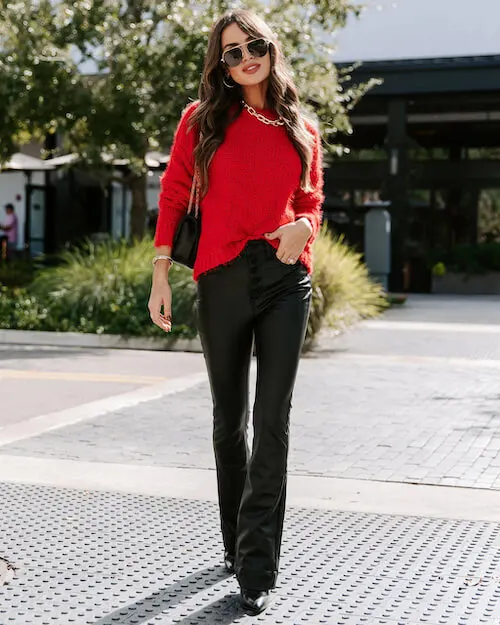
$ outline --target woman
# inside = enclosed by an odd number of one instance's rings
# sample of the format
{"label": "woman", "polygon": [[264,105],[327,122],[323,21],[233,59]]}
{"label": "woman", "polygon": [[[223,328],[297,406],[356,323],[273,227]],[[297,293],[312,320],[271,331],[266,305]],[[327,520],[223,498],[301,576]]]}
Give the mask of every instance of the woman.
{"label": "woman", "polygon": [[[193,276],[197,283],[199,329],[212,392],[214,421],[213,438],[226,569],[237,574],[243,607],[256,614],[268,606],[269,592],[276,584],[285,505],[289,415],[292,393],[309,313],[312,269],[311,246],[320,226],[323,195],[321,140],[315,126],[301,115],[296,89],[287,70],[278,41],[268,26],[251,12],[240,10],[223,15],[212,28],[199,91],[199,100],[186,108],[178,125],[167,170],[163,176],[155,243],[157,251],[149,308],[153,322],[167,332],[171,330],[171,290],[168,282],[171,248],[176,227],[187,208],[195,165],[200,177],[202,231]],[[253,341],[257,360],[256,400],[253,409],[254,440],[250,456],[246,442],[249,372]]]}

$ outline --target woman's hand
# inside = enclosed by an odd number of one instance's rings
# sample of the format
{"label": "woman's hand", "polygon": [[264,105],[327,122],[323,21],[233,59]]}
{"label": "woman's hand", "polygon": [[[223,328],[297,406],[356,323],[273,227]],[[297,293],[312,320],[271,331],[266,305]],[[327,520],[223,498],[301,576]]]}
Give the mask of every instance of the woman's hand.
{"label": "woman's hand", "polygon": [[170,332],[172,328],[171,306],[172,304],[172,294],[167,275],[159,276],[154,274],[148,306],[152,321],[159,327],[166,332]]}
{"label": "woman's hand", "polygon": [[307,218],[302,218],[296,221],[286,224],[280,227],[273,232],[264,234],[268,240],[279,239],[280,241],[276,254],[277,258],[282,262],[286,264],[292,264],[296,263],[303,251],[307,242],[312,234],[312,228],[311,224]]}

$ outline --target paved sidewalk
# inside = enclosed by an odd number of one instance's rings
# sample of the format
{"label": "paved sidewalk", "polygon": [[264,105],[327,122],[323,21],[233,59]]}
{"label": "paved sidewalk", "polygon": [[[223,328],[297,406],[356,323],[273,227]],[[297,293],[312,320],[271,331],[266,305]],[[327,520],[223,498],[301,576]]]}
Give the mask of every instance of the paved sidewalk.
{"label": "paved sidewalk", "polygon": [[1,592],[0,621],[3,625],[53,624],[104,625],[122,624],[207,625],[242,623],[330,625],[393,625],[400,624],[499,625],[499,548],[499,524],[292,508],[287,515],[280,578],[272,607],[260,617],[245,616],[238,604],[236,580],[226,575],[220,563],[220,544],[216,503],[39,487],[5,485],[0,490],[3,504],[3,554],[21,568],[18,580]]}
{"label": "paved sidewalk", "polygon": [[[330,340],[334,348],[331,352],[325,347],[302,361],[293,404],[291,432],[290,472],[298,474],[482,488],[500,488],[500,334],[444,333],[380,328],[372,325],[355,331],[340,339]],[[99,462],[210,469],[214,467],[211,439],[211,404],[209,387],[206,383],[167,397],[111,412],[103,416],[2,447],[7,454]]]}
{"label": "paved sidewalk", "polygon": [[286,523],[281,575],[272,609],[255,619],[244,615],[237,604],[237,584],[222,571],[211,441],[211,406],[207,380],[194,371],[179,387],[164,385],[133,392],[129,400],[117,398],[79,408],[78,419],[70,409],[43,419],[17,423],[0,431],[0,487],[3,556],[19,567],[14,581],[0,591],[0,625],[152,623],[185,625],[254,622],[271,624],[386,625],[402,624],[500,625],[500,320],[500,298],[436,298],[413,296],[406,307],[389,311],[382,320],[367,323],[339,338],[326,334],[315,352],[302,361],[292,409],[289,512]]}
{"label": "paved sidewalk", "polygon": [[407,304],[402,307],[395,307],[385,313],[385,318],[392,320],[403,319],[410,322],[440,322],[446,324],[466,323],[500,325],[500,296],[479,296],[431,295],[421,295],[413,294],[409,296]]}

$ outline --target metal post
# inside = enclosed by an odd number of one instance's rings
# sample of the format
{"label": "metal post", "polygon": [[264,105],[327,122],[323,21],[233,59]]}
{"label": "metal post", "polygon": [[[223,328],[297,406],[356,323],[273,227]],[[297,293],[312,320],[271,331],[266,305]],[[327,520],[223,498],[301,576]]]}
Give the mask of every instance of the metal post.
{"label": "metal post", "polygon": [[408,225],[410,217],[409,213],[410,209],[408,198],[407,180],[408,174],[407,139],[406,128],[407,120],[406,101],[401,98],[392,98],[388,104],[388,126],[387,143],[388,157],[387,188],[386,198],[392,205],[392,253],[393,261],[392,268],[393,290],[402,290],[404,272],[408,261],[407,254]]}

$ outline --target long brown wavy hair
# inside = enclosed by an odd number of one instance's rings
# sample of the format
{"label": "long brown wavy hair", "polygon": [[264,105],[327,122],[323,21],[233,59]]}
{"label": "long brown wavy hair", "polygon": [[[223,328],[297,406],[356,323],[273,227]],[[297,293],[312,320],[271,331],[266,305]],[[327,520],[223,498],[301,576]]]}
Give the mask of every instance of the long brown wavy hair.
{"label": "long brown wavy hair", "polygon": [[[192,125],[197,125],[201,135],[201,139],[194,151],[195,161],[199,173],[202,194],[206,192],[209,182],[208,170],[211,159],[224,139],[226,127],[243,111],[242,101],[243,97],[242,87],[236,83],[234,88],[229,89],[224,85],[225,71],[221,61],[222,51],[221,37],[223,29],[235,22],[242,31],[253,38],[264,38],[272,42],[269,47],[271,64],[267,94],[267,105],[283,118],[288,136],[298,152],[302,163],[301,186],[306,191],[310,190],[310,174],[312,155],[312,137],[305,124],[306,116],[301,112],[297,89],[287,68],[280,44],[271,29],[259,16],[248,10],[233,10],[222,15],[213,26],[210,34],[199,91],[199,103],[190,120]],[[236,103],[235,114],[231,117],[230,110]]]}

